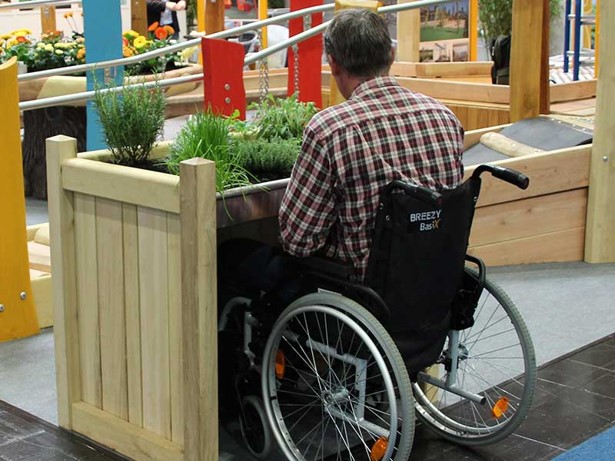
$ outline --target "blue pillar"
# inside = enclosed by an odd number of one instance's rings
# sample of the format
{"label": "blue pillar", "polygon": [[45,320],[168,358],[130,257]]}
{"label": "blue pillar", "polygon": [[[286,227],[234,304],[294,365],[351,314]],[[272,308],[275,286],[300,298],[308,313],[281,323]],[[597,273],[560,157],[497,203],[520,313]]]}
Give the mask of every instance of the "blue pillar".
{"label": "blue pillar", "polygon": [[[82,0],[84,19],[84,33],[86,41],[86,63],[92,63],[121,58],[122,54],[122,29],[120,0]],[[106,149],[98,117],[91,100],[87,102],[87,150]],[[119,85],[123,80],[123,67],[118,67],[87,72],[87,91],[94,89],[95,81],[100,84],[113,80]]]}

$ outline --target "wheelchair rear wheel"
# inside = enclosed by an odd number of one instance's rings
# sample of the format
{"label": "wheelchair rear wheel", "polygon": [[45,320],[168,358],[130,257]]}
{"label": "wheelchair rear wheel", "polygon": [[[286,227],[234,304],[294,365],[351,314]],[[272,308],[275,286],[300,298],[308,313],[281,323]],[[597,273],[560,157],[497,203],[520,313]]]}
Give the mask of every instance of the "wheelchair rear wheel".
{"label": "wheelchair rear wheel", "polygon": [[406,461],[410,453],[414,431],[414,416],[411,384],[403,361],[396,346],[382,325],[364,308],[352,300],[333,293],[315,293],[303,297],[291,304],[279,317],[270,334],[263,354],[262,383],[265,409],[275,437],[288,460],[321,460],[333,455],[337,459]]}
{"label": "wheelchair rear wheel", "polygon": [[[417,381],[413,385],[417,417],[443,437],[452,441],[469,446],[478,446],[496,442],[511,434],[524,419],[531,405],[536,381],[536,367],[534,350],[528,330],[520,314],[506,293],[496,284],[487,280],[475,313],[475,325],[459,332],[458,340],[450,333],[439,361],[427,371],[419,374]],[[439,384],[433,385],[434,379],[452,386],[462,393],[444,389]],[[456,369],[452,371],[451,359],[454,354],[458,356]],[[476,272],[467,268],[470,274],[476,278]],[[449,344],[458,344],[453,349]],[[450,379],[456,373],[455,379]]]}

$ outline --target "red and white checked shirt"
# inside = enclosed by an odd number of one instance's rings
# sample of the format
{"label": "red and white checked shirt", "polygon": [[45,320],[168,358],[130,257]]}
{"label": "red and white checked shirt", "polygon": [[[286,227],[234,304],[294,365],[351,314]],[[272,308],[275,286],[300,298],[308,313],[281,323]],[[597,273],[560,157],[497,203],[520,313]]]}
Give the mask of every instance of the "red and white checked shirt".
{"label": "red and white checked shirt", "polygon": [[382,188],[394,179],[408,180],[436,190],[455,187],[462,179],[463,128],[452,112],[436,100],[401,87],[393,77],[379,77],[365,82],[357,87],[348,101],[328,108],[316,114],[305,128],[301,153],[295,165],[279,211],[279,226],[284,249],[295,256],[304,257],[311,255],[322,248],[328,256],[353,265],[358,279],[363,280],[367,266],[375,217]]}

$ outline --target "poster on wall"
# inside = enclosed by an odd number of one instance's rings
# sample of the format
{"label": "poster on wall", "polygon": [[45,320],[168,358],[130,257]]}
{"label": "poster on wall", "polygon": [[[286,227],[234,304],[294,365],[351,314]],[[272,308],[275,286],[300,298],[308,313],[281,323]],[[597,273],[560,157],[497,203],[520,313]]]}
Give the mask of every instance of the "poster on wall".
{"label": "poster on wall", "polygon": [[420,62],[456,62],[469,60],[469,13],[470,9],[469,0],[457,0],[421,8],[420,55]]}

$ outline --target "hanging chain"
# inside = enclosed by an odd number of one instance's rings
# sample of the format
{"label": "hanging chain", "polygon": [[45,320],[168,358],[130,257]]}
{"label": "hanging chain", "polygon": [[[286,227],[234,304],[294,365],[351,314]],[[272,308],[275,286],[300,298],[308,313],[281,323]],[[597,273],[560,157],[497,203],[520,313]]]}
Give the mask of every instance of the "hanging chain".
{"label": "hanging chain", "polygon": [[[259,98],[261,105],[266,98],[269,91],[269,76],[267,58],[266,56],[259,61]],[[262,29],[258,29],[258,39],[261,51],[263,50]]]}
{"label": "hanging chain", "polygon": [[294,93],[298,100],[299,96],[299,63],[298,44],[292,45],[293,59],[293,75]]}

